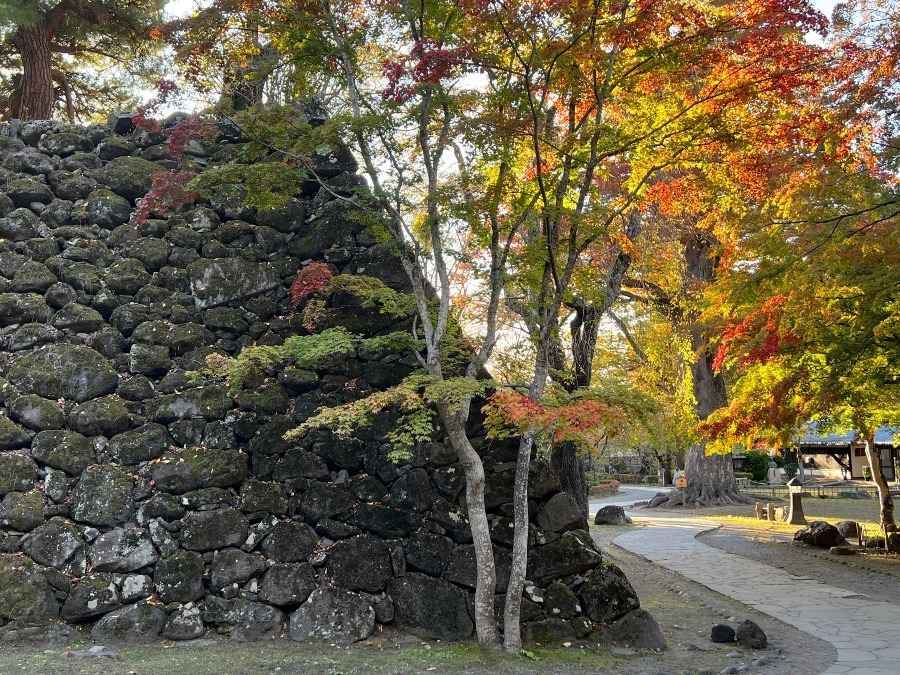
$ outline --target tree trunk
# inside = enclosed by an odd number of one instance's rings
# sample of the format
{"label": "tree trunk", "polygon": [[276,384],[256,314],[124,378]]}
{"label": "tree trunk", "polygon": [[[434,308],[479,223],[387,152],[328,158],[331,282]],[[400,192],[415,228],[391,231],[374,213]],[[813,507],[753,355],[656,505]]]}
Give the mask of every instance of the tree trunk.
{"label": "tree trunk", "polygon": [[51,44],[52,32],[44,20],[32,25],[19,27],[11,40],[22,58],[23,72],[21,102],[19,113],[22,120],[48,119],[52,116],[53,102],[53,73]]}
{"label": "tree trunk", "polygon": [[563,490],[572,497],[583,515],[584,521],[581,526],[588,530],[587,522],[588,516],[588,487],[584,467],[578,455],[576,445],[568,440],[560,443],[553,444],[551,455],[551,468],[559,479]]}
{"label": "tree trunk", "polygon": [[[689,449],[685,462],[685,476],[688,485],[683,491],[674,490],[668,502],[664,502],[662,506],[689,503],[707,506],[750,503],[754,500],[739,493],[734,475],[731,453],[707,455],[705,439]],[[712,368],[714,356],[709,352],[703,326],[698,324],[695,317],[691,317],[691,345],[697,358],[690,366],[696,413],[700,421],[704,420],[714,411],[727,405],[727,394],[723,377]],[[715,280],[718,258],[715,253],[718,242],[706,232],[697,231],[685,243],[686,285],[706,284]]]}
{"label": "tree trunk", "polygon": [[514,525],[512,560],[504,610],[504,636],[503,647],[506,652],[517,655],[522,653],[522,645],[520,619],[521,611],[521,600],[527,571],[529,522],[528,493],[529,467],[533,445],[533,431],[528,431],[520,440],[513,497]]}
{"label": "tree trunk", "polygon": [[471,444],[466,433],[464,421],[445,404],[436,404],[449,439],[463,467],[466,481],[466,503],[476,560],[476,587],[474,599],[475,624],[477,641],[482,646],[496,648],[500,645],[500,638],[495,612],[496,570],[484,498],[485,486],[484,468],[480,457]]}
{"label": "tree trunk", "polygon": [[[707,454],[705,440],[690,447],[685,463],[685,476],[688,485],[684,490],[683,501],[707,506],[749,503],[751,499],[739,493],[734,476],[732,454]],[[698,417],[702,420],[706,419],[711,412],[728,404],[724,381],[721,374],[715,373],[712,367],[713,356],[704,350],[695,363],[691,365],[693,389]]]}
{"label": "tree trunk", "polygon": [[893,497],[891,496],[889,486],[882,470],[880,453],[874,444],[874,431],[866,431],[865,436],[865,451],[873,479],[877,487],[879,499],[881,528],[885,536],[885,547],[890,548],[890,533],[897,531],[897,526],[895,521]]}

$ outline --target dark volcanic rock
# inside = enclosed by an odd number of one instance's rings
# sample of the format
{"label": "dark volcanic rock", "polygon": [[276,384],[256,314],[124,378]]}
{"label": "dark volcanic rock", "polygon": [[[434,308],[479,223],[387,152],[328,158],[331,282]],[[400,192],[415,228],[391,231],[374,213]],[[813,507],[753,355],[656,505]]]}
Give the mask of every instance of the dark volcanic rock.
{"label": "dark volcanic rock", "polygon": [[63,471],[70,475],[75,476],[80,474],[91,464],[95,461],[95,452],[89,440],[84,436],[74,432],[62,430],[39,432],[32,441],[31,450],[32,456],[38,461]]}
{"label": "dark volcanic rock", "polygon": [[61,570],[77,553],[84,550],[84,540],[75,525],[62,517],[54,517],[44,524],[30,532],[24,539],[22,543],[22,548],[29,557],[39,564]]}
{"label": "dark volcanic rock", "polygon": [[182,493],[201,488],[212,487],[229,487],[240,483],[247,477],[247,456],[237,450],[211,450],[200,448],[189,448],[177,453],[164,455],[161,461],[149,467],[149,474],[158,489],[178,493]]}
{"label": "dark volcanic rock", "polygon": [[363,534],[339,542],[333,546],[328,555],[327,572],[333,583],[337,586],[356,591],[364,591],[376,593],[384,590],[393,575],[389,551],[383,540],[370,535]]}
{"label": "dark volcanic rock", "polygon": [[155,567],[154,586],[159,597],[163,602],[179,602],[184,603],[193,601],[202,597],[204,593],[203,581],[204,567],[203,558],[199,553],[188,551],[177,551],[172,555],[159,561]]}
{"label": "dark volcanic rock", "polygon": [[599,633],[599,641],[609,644],[621,645],[634,649],[666,650],[667,643],[657,623],[645,609],[634,609],[616,621],[607,629]]}
{"label": "dark volcanic rock", "polygon": [[99,536],[91,545],[89,555],[93,570],[100,572],[129,572],[151,565],[158,560],[159,556],[152,544],[149,532],[145,530],[136,528],[116,528]]}
{"label": "dark volcanic rock", "polygon": [[806,527],[799,530],[794,534],[794,540],[803,542],[816,547],[829,548],[844,543],[844,539],[837,530],[836,527],[824,521],[811,521]]}
{"label": "dark volcanic rock", "polygon": [[258,596],[261,601],[280,606],[286,606],[297,605],[305,601],[316,587],[316,576],[314,568],[308,563],[301,563],[297,564],[274,564],[265,573],[260,583]]}
{"label": "dark volcanic rock", "polygon": [[712,626],[710,640],[715,643],[731,643],[735,641],[736,635],[734,628],[725,624],[716,624]]}
{"label": "dark volcanic rock", "polygon": [[578,595],[585,612],[593,621],[602,623],[616,619],[639,607],[639,600],[632,586],[625,576],[617,566],[611,563],[605,563],[593,571],[591,578],[583,585]]}
{"label": "dark volcanic rock", "polygon": [[144,644],[158,639],[167,621],[168,616],[164,609],[156,605],[144,601],[116,610],[102,617],[91,629],[91,635],[97,642],[110,643]]}
{"label": "dark volcanic rock", "polygon": [[101,573],[96,573],[82,577],[77,585],[73,586],[62,608],[60,615],[64,620],[79,622],[101,616],[119,607],[121,603],[119,592],[111,574]]}
{"label": "dark volcanic rock", "polygon": [[289,636],[296,641],[321,641],[342,644],[347,644],[367,638],[374,628],[375,618],[375,610],[364,596],[347,590],[336,588],[319,588],[314,591],[303,605],[289,617]]}
{"label": "dark volcanic rock", "polygon": [[227,600],[214,596],[208,596],[205,603],[205,609],[202,614],[203,620],[208,623],[216,624],[221,630],[237,641],[253,641],[268,636],[275,636],[279,634],[284,623],[284,614],[279,610],[271,606],[245,599],[237,599]]}
{"label": "dark volcanic rock", "polygon": [[619,506],[611,505],[602,507],[597,512],[594,521],[595,525],[606,525],[623,526],[632,522],[630,518],[625,513],[623,507]]}
{"label": "dark volcanic rock", "polygon": [[182,547],[189,550],[202,551],[207,551],[234,546],[240,546],[246,540],[249,530],[249,523],[242,513],[232,508],[228,507],[210,511],[192,512],[187,514],[183,520],[181,540]]}
{"label": "dark volcanic rock", "polygon": [[262,543],[262,551],[269,558],[278,562],[290,563],[294,562],[305,561],[312,552],[315,547],[318,537],[313,529],[307,524],[292,522],[279,522]]}
{"label": "dark volcanic rock", "polygon": [[578,506],[570,495],[564,492],[559,492],[549,499],[540,509],[535,517],[535,521],[539,527],[551,532],[563,532],[584,526],[585,519]]}
{"label": "dark volcanic rock", "polygon": [[17,619],[38,620],[56,618],[59,614],[59,606],[41,568],[29,559],[14,555],[0,554],[0,621],[4,622]]}
{"label": "dark volcanic rock", "polygon": [[48,345],[18,360],[9,371],[8,379],[22,391],[36,394],[50,400],[64,399],[81,402],[111,393],[118,387],[118,376],[106,360],[97,352],[85,346],[63,344]]}
{"label": "dark volcanic rock", "polygon": [[529,557],[527,578],[539,583],[593,569],[600,564],[602,555],[585,530],[575,530],[566,533],[557,540],[539,547],[532,551]]}
{"label": "dark volcanic rock", "polygon": [[217,306],[256,295],[272,289],[281,284],[280,276],[272,265],[254,264],[240,258],[225,258],[227,259],[199,260],[188,267],[192,295],[198,308],[203,309]]}
{"label": "dark volcanic rock", "polygon": [[763,629],[751,620],[745,620],[737,627],[735,636],[738,643],[745,647],[753,649],[762,649],[766,647],[767,643],[767,636]]}
{"label": "dark volcanic rock", "polygon": [[394,603],[396,624],[414,634],[422,637],[449,640],[459,640],[471,637],[474,626],[467,608],[466,599],[461,590],[448,582],[412,572],[404,577],[393,579],[388,587],[388,592]]}
{"label": "dark volcanic rock", "polygon": [[97,526],[114,526],[128,521],[134,513],[135,506],[132,494],[133,480],[130,473],[109,466],[92,465],[84,471],[73,493],[74,501],[71,513],[73,519]]}

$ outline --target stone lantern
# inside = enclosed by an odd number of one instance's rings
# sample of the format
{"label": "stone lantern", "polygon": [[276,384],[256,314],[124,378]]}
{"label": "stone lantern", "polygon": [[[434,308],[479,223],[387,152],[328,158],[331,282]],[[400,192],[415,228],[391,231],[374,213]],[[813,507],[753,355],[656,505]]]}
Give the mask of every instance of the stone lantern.
{"label": "stone lantern", "polygon": [[802,488],[802,484],[796,476],[787,482],[787,486],[790,494],[790,503],[788,515],[786,522],[789,524],[802,525],[808,524],[803,512],[801,496]]}

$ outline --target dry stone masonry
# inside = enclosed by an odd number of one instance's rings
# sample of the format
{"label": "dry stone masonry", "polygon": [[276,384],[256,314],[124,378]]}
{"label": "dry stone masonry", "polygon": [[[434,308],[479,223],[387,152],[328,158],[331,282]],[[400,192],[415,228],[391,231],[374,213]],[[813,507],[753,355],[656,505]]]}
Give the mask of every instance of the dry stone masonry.
{"label": "dry stone masonry", "polygon": [[[167,219],[134,224],[135,203],[150,190],[153,172],[202,169],[238,155],[236,139],[191,144],[183,157],[170,156],[162,134],[132,129],[127,116],[116,115],[106,124],[76,127],[38,120],[0,136],[0,505],[0,634],[10,637],[43,625],[50,635],[68,630],[61,622],[89,625],[98,640],[188,640],[213,630],[246,641],[286,631],[292,639],[344,643],[364,639],[381,623],[429,637],[460,640],[473,634],[474,553],[464,507],[462,470],[436,427],[433,442],[418,446],[409,461],[393,464],[377,427],[346,441],[318,431],[291,445],[282,436],[321,406],[395,384],[417,365],[408,355],[356,353],[322,360],[315,369],[283,368],[231,397],[222,383],[189,379],[211,353],[234,356],[250,344],[275,345],[306,329],[291,311],[287,290],[300,266],[323,260],[337,273],[372,275],[401,292],[409,286],[392,249],[365,231],[348,200],[363,183],[351,153],[341,146],[316,158],[329,190],[311,182],[283,207],[266,211],[248,208],[234,195],[220,193]],[[532,546],[523,616],[527,638],[545,644],[587,637],[602,640],[602,625],[642,618],[637,597],[624,575],[603,559],[545,462],[536,461],[532,470]],[[512,537],[511,502],[515,447],[490,443],[474,421],[470,431],[487,467],[487,499],[502,590],[509,571]],[[324,322],[367,336],[388,333],[402,324],[337,293],[324,310]]]}

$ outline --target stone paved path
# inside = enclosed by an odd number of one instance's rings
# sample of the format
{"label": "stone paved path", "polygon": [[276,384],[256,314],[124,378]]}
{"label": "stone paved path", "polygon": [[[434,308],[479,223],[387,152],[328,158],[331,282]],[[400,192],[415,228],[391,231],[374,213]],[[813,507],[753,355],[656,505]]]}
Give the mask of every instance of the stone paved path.
{"label": "stone paved path", "polygon": [[[718,526],[707,520],[666,516],[643,517],[632,514],[634,520],[650,526],[621,535],[614,540],[615,544],[717,592],[732,598],[834,645],[838,653],[837,663],[822,672],[828,675],[898,675],[900,671],[900,607],[804,577],[798,577],[782,570],[716,549],[697,541],[695,536]],[[647,492],[628,491],[628,498],[591,503],[592,509],[612,502],[627,506],[635,501],[647,499]]]}

